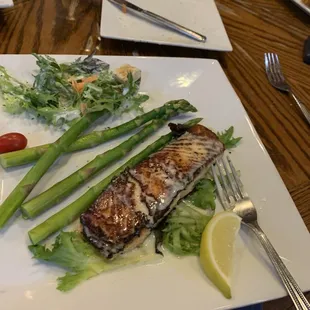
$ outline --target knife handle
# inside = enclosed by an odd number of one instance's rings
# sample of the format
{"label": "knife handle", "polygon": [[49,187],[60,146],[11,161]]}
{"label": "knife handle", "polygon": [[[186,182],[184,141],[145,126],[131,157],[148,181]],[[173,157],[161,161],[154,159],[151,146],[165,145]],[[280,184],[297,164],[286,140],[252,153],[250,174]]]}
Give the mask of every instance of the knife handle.
{"label": "knife handle", "polygon": [[205,36],[185,27],[169,20],[161,16],[146,10],[143,10],[142,14],[147,17],[151,20],[155,22],[159,23],[167,27],[183,34],[197,41],[202,42],[206,42],[207,38]]}
{"label": "knife handle", "polygon": [[307,64],[310,64],[310,37],[308,37],[305,42],[304,45],[303,57],[303,61]]}

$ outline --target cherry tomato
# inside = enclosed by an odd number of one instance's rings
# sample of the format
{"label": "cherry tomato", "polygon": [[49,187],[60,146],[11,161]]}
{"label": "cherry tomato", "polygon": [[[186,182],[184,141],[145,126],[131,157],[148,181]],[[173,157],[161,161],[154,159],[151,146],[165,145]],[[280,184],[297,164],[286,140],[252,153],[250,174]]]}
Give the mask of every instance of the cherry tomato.
{"label": "cherry tomato", "polygon": [[10,133],[0,136],[0,153],[5,153],[20,150],[24,149],[27,145],[27,140],[25,136],[19,133]]}

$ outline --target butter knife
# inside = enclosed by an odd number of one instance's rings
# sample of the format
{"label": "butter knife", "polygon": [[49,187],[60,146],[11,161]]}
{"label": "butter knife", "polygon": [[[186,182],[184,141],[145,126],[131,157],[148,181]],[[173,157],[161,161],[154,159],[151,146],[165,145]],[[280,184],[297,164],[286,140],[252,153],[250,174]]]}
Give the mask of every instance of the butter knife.
{"label": "butter knife", "polygon": [[108,1],[117,5],[135,12],[139,14],[140,16],[158,24],[162,25],[174,30],[195,40],[201,42],[206,42],[207,38],[205,36],[185,27],[167,19],[159,15],[149,11],[143,9],[137,6],[136,5],[125,0],[108,0]]}

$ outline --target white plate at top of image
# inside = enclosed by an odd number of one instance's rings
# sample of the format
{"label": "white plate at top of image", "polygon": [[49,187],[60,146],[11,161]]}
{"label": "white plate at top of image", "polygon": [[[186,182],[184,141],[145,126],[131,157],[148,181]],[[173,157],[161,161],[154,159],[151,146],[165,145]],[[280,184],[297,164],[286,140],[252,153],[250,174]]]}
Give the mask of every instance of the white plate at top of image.
{"label": "white plate at top of image", "polygon": [[220,51],[231,51],[232,47],[215,3],[213,0],[138,0],[130,0],[130,2],[142,8],[167,18],[172,21],[204,35],[208,38],[206,43],[196,41],[174,31],[154,23],[135,15],[128,10],[126,14],[123,13],[120,7],[112,3],[107,0],[103,0],[101,19],[101,26],[100,33],[102,37],[108,38],[161,44]]}
{"label": "white plate at top of image", "polygon": [[[176,310],[200,310],[231,309],[284,296],[286,292],[265,254],[253,235],[242,229],[237,240],[235,268],[232,292],[233,298],[228,300],[214,287],[202,272],[197,257],[184,257],[180,259],[170,254],[166,251],[161,263],[143,264],[105,273],[81,284],[67,294],[56,290],[56,278],[64,275],[65,271],[50,264],[40,263],[33,258],[27,247],[29,243],[27,232],[57,211],[74,201],[91,186],[99,182],[126,161],[169,130],[166,126],[150,137],[124,158],[100,173],[56,207],[32,221],[16,218],[9,228],[0,232],[0,310],[83,310],[87,309],[130,310]],[[203,124],[217,131],[221,131],[233,125],[235,129],[235,135],[243,138],[237,148],[232,151],[231,157],[237,169],[241,171],[243,183],[257,208],[259,222],[297,282],[304,291],[310,291],[310,235],[282,180],[257,134],[245,110],[219,64],[216,60],[209,59],[97,56],[110,64],[112,70],[125,63],[138,67],[142,72],[140,90],[149,94],[151,98],[144,104],[145,112],[160,106],[169,100],[180,98],[188,99],[199,111],[193,115],[177,117],[173,122],[183,122],[190,117],[203,117]],[[99,154],[117,145],[129,137],[120,137],[97,147],[62,157],[47,172],[31,194],[32,197],[38,194],[72,173]],[[0,107],[0,135],[13,131],[22,132],[27,136],[30,147],[54,141],[60,135],[60,131],[18,115],[8,115]],[[30,55],[0,55],[0,64],[6,67],[9,72],[19,79],[31,81],[33,72],[36,68],[35,58]],[[0,167],[0,204],[32,166],[28,166],[5,170]],[[117,126],[133,117],[125,116],[103,123],[100,128]],[[75,60],[78,56],[54,56],[59,62]],[[217,203],[217,211],[222,211],[221,206]]]}
{"label": "white plate at top of image", "polygon": [[0,0],[0,8],[4,8],[13,6],[14,4],[12,0]]}
{"label": "white plate at top of image", "polygon": [[292,2],[293,2],[297,5],[303,10],[310,15],[310,7],[305,4],[304,3],[302,0],[292,0]]}

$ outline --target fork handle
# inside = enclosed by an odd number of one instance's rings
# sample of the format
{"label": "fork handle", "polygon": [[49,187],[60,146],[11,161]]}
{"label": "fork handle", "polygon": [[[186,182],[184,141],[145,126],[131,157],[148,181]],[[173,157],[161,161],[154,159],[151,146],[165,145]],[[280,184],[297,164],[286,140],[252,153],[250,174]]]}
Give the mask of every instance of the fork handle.
{"label": "fork handle", "polygon": [[310,125],[310,113],[306,106],[297,98],[295,94],[291,91],[290,93],[293,98],[301,111],[306,119],[309,125]]}
{"label": "fork handle", "polygon": [[300,288],[288,270],[278,254],[269,240],[266,235],[260,227],[257,222],[247,223],[247,225],[255,234],[259,240],[269,257],[284,285],[296,308],[296,309],[301,310],[310,310],[310,304],[302,292]]}

